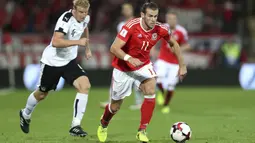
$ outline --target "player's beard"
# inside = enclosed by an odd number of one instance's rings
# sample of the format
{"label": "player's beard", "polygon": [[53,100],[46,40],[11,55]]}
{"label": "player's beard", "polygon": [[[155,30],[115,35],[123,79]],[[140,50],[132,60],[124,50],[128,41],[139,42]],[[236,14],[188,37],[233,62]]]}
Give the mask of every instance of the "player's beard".
{"label": "player's beard", "polygon": [[144,22],[146,26],[150,29],[151,29],[155,26],[150,26],[147,21],[145,17],[145,19]]}

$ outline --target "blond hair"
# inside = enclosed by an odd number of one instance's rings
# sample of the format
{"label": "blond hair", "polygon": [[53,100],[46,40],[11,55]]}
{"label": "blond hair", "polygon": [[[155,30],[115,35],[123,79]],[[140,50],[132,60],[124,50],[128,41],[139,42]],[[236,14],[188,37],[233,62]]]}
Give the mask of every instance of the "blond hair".
{"label": "blond hair", "polygon": [[90,4],[88,0],[73,0],[73,4],[76,9],[78,5],[79,6],[84,8],[88,8],[90,5]]}

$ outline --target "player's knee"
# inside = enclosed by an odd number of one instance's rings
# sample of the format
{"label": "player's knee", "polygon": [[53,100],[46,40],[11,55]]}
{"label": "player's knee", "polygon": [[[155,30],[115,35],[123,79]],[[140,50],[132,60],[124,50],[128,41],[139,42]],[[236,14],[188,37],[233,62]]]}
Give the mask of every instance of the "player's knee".
{"label": "player's knee", "polygon": [[75,86],[79,93],[83,93],[88,94],[89,90],[91,87],[91,85],[87,77],[82,77],[80,78],[74,82],[74,86]]}
{"label": "player's knee", "polygon": [[78,89],[77,89],[79,93],[83,93],[87,94],[88,93],[91,86],[90,83],[84,83],[80,84],[80,85]]}
{"label": "player's knee", "polygon": [[117,100],[119,101],[112,100],[112,101],[110,105],[110,110],[113,112],[111,113],[115,113],[120,110],[123,100]]}
{"label": "player's knee", "polygon": [[37,101],[40,101],[46,98],[48,94],[48,92],[35,91],[34,94],[35,97]]}
{"label": "player's knee", "polygon": [[112,113],[115,113],[119,111],[121,106],[119,105],[121,104],[111,104],[110,109]]}
{"label": "player's knee", "polygon": [[143,90],[144,95],[154,95],[155,93],[155,86],[145,86],[144,91]]}

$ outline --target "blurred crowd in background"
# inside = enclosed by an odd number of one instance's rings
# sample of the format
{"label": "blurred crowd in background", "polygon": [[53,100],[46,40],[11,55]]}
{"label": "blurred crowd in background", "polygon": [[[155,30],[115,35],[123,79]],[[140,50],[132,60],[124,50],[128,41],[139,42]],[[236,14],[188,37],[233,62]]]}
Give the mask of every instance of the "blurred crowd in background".
{"label": "blurred crowd in background", "polygon": [[[35,33],[51,32],[54,26],[56,21],[61,14],[65,11],[72,8],[72,0],[0,0],[0,14],[1,18],[0,23],[0,27],[8,31],[13,32]],[[164,14],[169,7],[174,7],[189,8],[189,9],[196,8],[200,8],[203,12],[204,18],[202,22],[203,24],[203,29],[200,31],[211,33],[219,32],[230,33],[236,33],[238,29],[237,26],[237,21],[243,15],[239,14],[243,11],[241,9],[243,0],[158,0],[156,1],[160,8],[160,12],[159,21],[164,22]],[[116,24],[121,18],[120,11],[121,8],[120,5],[125,2],[130,2],[133,6],[135,11],[135,15],[139,16],[140,7],[144,2],[146,0],[91,0],[91,16],[92,20],[90,26],[91,32],[106,31],[110,31],[115,30]]]}
{"label": "blurred crowd in background", "polygon": [[[160,6],[160,12],[158,20],[165,23],[165,13],[170,9],[177,11],[180,24],[186,28],[189,34],[192,50],[185,56],[190,66],[203,68],[214,67],[238,67],[254,55],[255,51],[253,47],[253,37],[255,37],[255,29],[249,28],[255,26],[250,26],[246,19],[248,15],[254,13],[247,6],[251,0],[153,0]],[[30,56],[33,59],[26,63],[22,62],[22,66],[16,67],[23,67],[29,63],[39,63],[40,55],[45,46],[49,43],[57,20],[62,13],[72,8],[72,0],[0,0],[0,25],[2,44],[4,48],[0,48],[0,54],[5,55],[6,47],[5,45],[9,43],[14,50],[19,53],[19,59]],[[121,12],[121,5],[127,2],[133,5],[134,11],[134,16],[140,16],[140,7],[146,0],[90,0],[91,5],[90,10],[91,20],[89,26],[91,37],[91,46],[97,58],[94,62],[84,62],[84,66],[90,65],[95,68],[102,67],[109,67],[111,62],[107,58],[109,55],[108,49],[117,32],[116,28],[119,22],[123,20],[124,18]],[[25,55],[27,51],[36,53],[37,57],[33,57],[30,55]],[[226,59],[230,58],[232,61],[233,55],[238,62],[230,63]],[[0,68],[3,67],[4,64],[0,64]],[[103,65],[96,65],[99,63]]]}

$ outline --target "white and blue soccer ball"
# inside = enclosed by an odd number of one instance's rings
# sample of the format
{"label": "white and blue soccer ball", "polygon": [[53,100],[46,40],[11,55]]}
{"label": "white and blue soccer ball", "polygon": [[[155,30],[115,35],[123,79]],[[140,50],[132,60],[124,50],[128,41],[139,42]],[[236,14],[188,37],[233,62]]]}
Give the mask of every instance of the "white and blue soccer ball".
{"label": "white and blue soccer ball", "polygon": [[190,140],[192,132],[190,127],[187,123],[183,122],[177,122],[173,124],[170,130],[170,135],[173,141],[175,141],[177,143],[184,143],[189,140]]}

